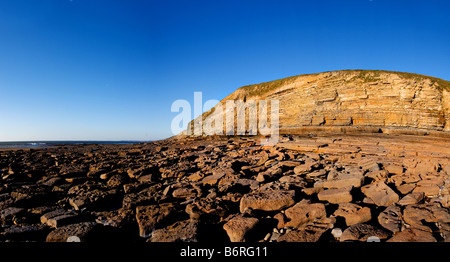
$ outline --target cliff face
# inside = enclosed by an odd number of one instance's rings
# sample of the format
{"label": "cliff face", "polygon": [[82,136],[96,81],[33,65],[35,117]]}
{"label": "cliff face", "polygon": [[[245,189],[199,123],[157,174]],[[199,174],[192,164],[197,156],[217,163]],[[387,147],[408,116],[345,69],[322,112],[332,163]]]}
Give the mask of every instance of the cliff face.
{"label": "cliff face", "polygon": [[[279,120],[281,133],[294,133],[299,130],[318,129],[331,129],[338,130],[337,127],[352,129],[358,128],[367,129],[371,127],[393,129],[424,130],[450,132],[450,82],[440,79],[416,74],[373,70],[345,70],[306,75],[295,76],[270,82],[241,87],[221,101],[224,106],[226,100],[279,100]],[[206,112],[203,117],[204,118],[212,112]]]}

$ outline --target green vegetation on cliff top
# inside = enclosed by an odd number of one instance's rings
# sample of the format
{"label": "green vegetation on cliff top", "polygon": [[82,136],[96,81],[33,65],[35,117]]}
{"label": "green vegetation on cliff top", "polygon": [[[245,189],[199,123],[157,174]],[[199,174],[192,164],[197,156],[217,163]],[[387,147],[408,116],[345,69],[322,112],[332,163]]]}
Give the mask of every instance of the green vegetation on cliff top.
{"label": "green vegetation on cliff top", "polygon": [[[395,74],[405,79],[410,79],[415,81],[419,81],[425,79],[430,79],[433,83],[437,83],[440,90],[444,89],[450,91],[450,82],[439,78],[419,74],[403,72],[394,71],[376,70],[364,70],[356,69],[354,70],[344,70],[334,71],[334,72],[347,72],[351,73],[360,72],[351,79],[359,78],[364,82],[362,83],[373,82],[379,80],[380,74],[385,73]],[[311,75],[316,75],[333,71],[329,71],[325,72],[312,74],[306,74],[288,77],[272,81],[249,85],[240,88],[238,89],[244,91],[249,96],[258,96],[275,89],[286,84],[291,83],[300,77]]]}

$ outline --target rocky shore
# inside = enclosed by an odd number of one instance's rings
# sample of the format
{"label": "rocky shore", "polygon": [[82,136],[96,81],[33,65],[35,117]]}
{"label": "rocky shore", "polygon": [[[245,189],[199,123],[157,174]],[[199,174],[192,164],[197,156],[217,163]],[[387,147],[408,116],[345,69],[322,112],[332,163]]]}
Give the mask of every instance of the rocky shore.
{"label": "rocky shore", "polygon": [[286,136],[274,147],[262,147],[258,137],[215,137],[172,139],[143,144],[123,145],[77,145],[54,147],[43,149],[5,150],[0,152],[0,242],[29,241],[46,242],[93,242],[97,241],[152,242],[196,241],[201,242],[287,242],[346,241],[433,242],[450,241],[450,138],[443,137],[385,134],[342,134],[330,136]]}

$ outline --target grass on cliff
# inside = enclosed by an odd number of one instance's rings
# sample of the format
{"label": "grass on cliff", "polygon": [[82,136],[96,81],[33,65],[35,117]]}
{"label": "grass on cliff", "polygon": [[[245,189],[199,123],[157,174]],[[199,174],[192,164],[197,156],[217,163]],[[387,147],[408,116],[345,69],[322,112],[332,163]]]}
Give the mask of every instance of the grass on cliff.
{"label": "grass on cliff", "polygon": [[433,83],[437,83],[440,90],[444,89],[450,91],[450,81],[448,81],[435,77],[413,73],[393,71],[377,70],[342,70],[344,71],[357,72],[359,71],[359,74],[354,77],[362,79],[364,83],[377,81],[382,73],[391,73],[396,74],[402,78],[405,79],[409,79],[415,81],[421,81],[425,79],[430,79]]}
{"label": "grass on cliff", "polygon": [[[379,79],[382,73],[391,73],[396,74],[405,79],[410,79],[416,81],[420,81],[424,79],[429,79],[433,82],[437,83],[440,90],[444,89],[450,91],[450,81],[448,81],[438,78],[419,74],[403,72],[394,71],[378,70],[366,70],[353,69],[349,70],[339,70],[342,72],[360,72],[355,77],[345,82],[348,82],[355,78],[362,79],[363,83],[375,82]],[[294,82],[298,77],[321,74],[322,73],[317,73],[313,74],[306,74],[288,77],[272,81],[256,84],[244,86],[238,89],[243,91],[250,97],[255,96],[259,96],[284,85]],[[332,72],[332,71],[323,72],[323,73]]]}
{"label": "grass on cliff", "polygon": [[238,89],[244,90],[246,94],[250,97],[255,96],[259,96],[277,88],[282,86],[293,82],[296,78],[300,76],[305,76],[303,75],[300,75],[296,76],[292,76],[272,81],[256,84],[244,86]]}

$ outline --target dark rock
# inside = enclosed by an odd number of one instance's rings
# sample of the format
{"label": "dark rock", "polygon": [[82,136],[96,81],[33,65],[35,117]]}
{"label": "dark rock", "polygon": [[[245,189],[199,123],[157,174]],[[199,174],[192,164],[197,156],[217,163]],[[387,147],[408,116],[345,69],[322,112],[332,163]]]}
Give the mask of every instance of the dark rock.
{"label": "dark rock", "polygon": [[356,224],[344,230],[340,238],[341,243],[342,242],[349,241],[363,241],[363,242],[367,241],[369,237],[376,237],[381,240],[386,239],[390,237],[390,234],[386,231],[373,226],[368,224]]}
{"label": "dark rock", "polygon": [[139,226],[139,235],[144,238],[148,238],[152,233],[156,229],[162,227],[168,223],[174,221],[178,214],[177,210],[173,204],[168,203],[168,204],[155,205],[143,206],[138,206],[136,209],[136,220]]}
{"label": "dark rock", "polygon": [[184,221],[179,221],[172,225],[162,229],[157,229],[151,234],[151,238],[147,241],[154,242],[198,242],[198,221],[194,220],[186,220]]}
{"label": "dark rock", "polygon": [[90,209],[95,208],[106,209],[113,205],[117,204],[120,198],[119,192],[114,189],[108,191],[99,189],[95,189],[91,191],[83,191],[73,197],[69,198],[69,204],[75,208],[76,210],[80,210],[84,208],[88,208]]}
{"label": "dark rock", "polygon": [[87,242],[95,240],[102,237],[97,234],[98,230],[101,225],[94,222],[84,222],[82,223],[72,224],[61,227],[54,230],[47,235],[46,242],[67,242],[70,236],[72,241]]}
{"label": "dark rock", "polygon": [[110,188],[116,188],[120,187],[126,183],[127,181],[127,179],[121,174],[115,174],[111,176],[107,182],[107,187]]}
{"label": "dark rock", "polygon": [[292,230],[280,236],[277,240],[277,242],[317,242],[320,238],[324,232],[325,231],[319,230],[320,231],[300,230]]}
{"label": "dark rock", "polygon": [[51,227],[57,228],[65,225],[77,222],[79,222],[80,217],[78,213],[74,211],[67,211],[63,209],[59,209],[46,213],[40,217],[40,221],[41,219],[41,223],[46,224]]}
{"label": "dark rock", "polygon": [[438,241],[436,239],[431,232],[427,231],[424,231],[420,229],[414,228],[408,228],[401,232],[400,232],[388,240],[386,241],[389,242],[434,242]]}
{"label": "dark rock", "polygon": [[43,225],[22,225],[24,226],[12,225],[14,226],[7,227],[2,230],[4,231],[0,233],[0,237],[4,238],[5,239],[16,241],[28,241],[32,240],[37,241],[45,241],[45,237],[48,233],[49,229],[47,226]]}
{"label": "dark rock", "polygon": [[402,215],[400,207],[396,206],[390,206],[380,213],[378,217],[378,221],[381,226],[389,230],[394,233],[400,232],[402,228]]}
{"label": "dark rock", "polygon": [[258,224],[259,220],[256,218],[249,217],[235,216],[226,223],[225,223],[223,227],[227,233],[229,237],[231,242],[243,242],[248,232],[252,230]]}
{"label": "dark rock", "polygon": [[24,210],[23,208],[13,207],[9,207],[0,211],[0,222],[1,224],[5,224],[11,222],[12,219],[13,221],[13,218],[23,212]]}
{"label": "dark rock", "polygon": [[127,230],[133,229],[134,231],[136,221],[135,220],[135,214],[133,210],[121,208],[113,211],[93,212],[91,214],[97,216],[96,222],[105,226],[112,227],[120,229]]}
{"label": "dark rock", "polygon": [[45,205],[55,199],[52,198],[53,194],[48,187],[42,187],[35,185],[25,185],[11,192],[11,196],[14,200],[15,205],[23,207],[26,207],[40,205]]}
{"label": "dark rock", "polygon": [[123,208],[127,208],[129,209],[134,208],[139,205],[146,205],[158,203],[159,200],[163,197],[162,192],[162,186],[161,184],[157,184],[154,186],[150,186],[152,187],[145,188],[136,193],[130,193],[126,194],[123,198],[122,205]]}

